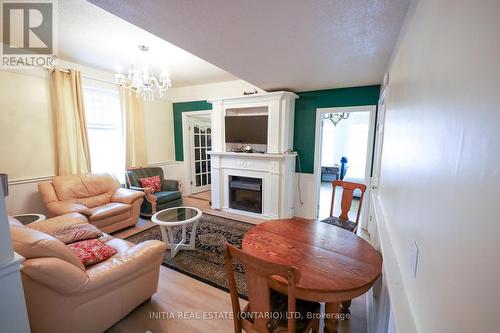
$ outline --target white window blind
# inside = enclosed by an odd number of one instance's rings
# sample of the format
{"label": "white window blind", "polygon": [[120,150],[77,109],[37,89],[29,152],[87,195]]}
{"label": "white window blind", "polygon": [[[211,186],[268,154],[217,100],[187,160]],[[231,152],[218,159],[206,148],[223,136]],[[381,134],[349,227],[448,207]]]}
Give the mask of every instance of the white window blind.
{"label": "white window blind", "polygon": [[120,102],[118,91],[101,89],[87,86],[84,85],[84,109],[85,109],[91,159],[92,171],[97,173],[106,172],[115,175],[124,184],[124,178],[125,166],[123,124]]}

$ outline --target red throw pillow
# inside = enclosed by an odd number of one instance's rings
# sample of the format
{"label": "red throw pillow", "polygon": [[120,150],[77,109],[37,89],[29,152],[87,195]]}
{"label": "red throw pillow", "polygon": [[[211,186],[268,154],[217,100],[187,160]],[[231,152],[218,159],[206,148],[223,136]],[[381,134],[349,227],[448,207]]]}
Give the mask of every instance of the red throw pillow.
{"label": "red throw pillow", "polygon": [[90,239],[77,242],[67,245],[76,255],[80,260],[85,267],[101,262],[107,259],[118,252],[116,249],[106,244],[99,240],[95,239]]}
{"label": "red throw pillow", "polygon": [[153,177],[141,178],[140,177],[140,182],[142,187],[145,188],[151,188],[153,191],[153,193],[162,191],[161,190],[161,183],[160,176],[151,176]]}

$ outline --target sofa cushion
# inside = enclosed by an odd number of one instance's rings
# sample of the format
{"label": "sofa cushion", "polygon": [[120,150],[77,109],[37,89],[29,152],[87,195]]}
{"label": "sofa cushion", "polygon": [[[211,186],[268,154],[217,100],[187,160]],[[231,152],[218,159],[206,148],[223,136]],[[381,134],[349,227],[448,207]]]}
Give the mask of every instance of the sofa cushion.
{"label": "sofa cushion", "polygon": [[179,191],[161,191],[163,192],[158,192],[154,193],[154,194],[157,199],[157,203],[159,204],[172,201],[178,199],[179,199],[182,197],[182,193]]}
{"label": "sofa cushion", "polygon": [[116,249],[106,244],[99,240],[95,239],[90,239],[77,242],[67,245],[75,254],[80,260],[85,267],[96,264],[105,260],[117,253]]}
{"label": "sofa cushion", "polygon": [[66,214],[41,221],[33,222],[35,223],[30,223],[27,227],[46,233],[50,234],[55,231],[63,228],[78,224],[88,224],[88,221],[86,217],[79,213],[70,213]]}
{"label": "sofa cushion", "polygon": [[140,179],[141,187],[146,188],[151,188],[153,193],[160,192],[162,189],[161,184],[161,180],[159,176],[151,176],[153,177],[142,178]]}
{"label": "sofa cushion", "polygon": [[119,183],[115,178],[108,174],[82,174],[80,175],[70,175],[53,177],[52,182],[55,192],[59,201],[64,201],[83,204],[85,206],[90,208],[109,203],[110,198],[116,189],[120,187]]}
{"label": "sofa cushion", "polygon": [[78,224],[64,227],[51,233],[51,235],[58,239],[65,244],[68,244],[80,241],[90,239],[100,238],[103,234],[98,228],[91,224],[87,223],[85,224]]}
{"label": "sofa cushion", "polygon": [[131,210],[131,205],[122,203],[109,203],[104,205],[96,207],[91,209],[92,214],[89,218],[90,221],[93,221],[103,219],[120,214]]}
{"label": "sofa cushion", "polygon": [[71,250],[60,241],[52,236],[42,232],[24,226],[20,226],[12,223],[10,225],[10,231],[14,250],[27,259],[47,257],[52,257],[61,259],[78,267],[83,270],[84,268],[80,261]]}

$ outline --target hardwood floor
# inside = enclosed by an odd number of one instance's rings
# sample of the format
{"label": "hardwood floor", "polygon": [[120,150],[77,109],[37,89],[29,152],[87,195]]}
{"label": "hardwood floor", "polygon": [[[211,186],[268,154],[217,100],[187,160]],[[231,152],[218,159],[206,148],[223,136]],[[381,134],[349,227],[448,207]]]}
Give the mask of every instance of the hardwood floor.
{"label": "hardwood floor", "polygon": [[[201,332],[231,332],[234,324],[229,316],[231,312],[231,301],[228,293],[198,281],[187,276],[162,266],[160,272],[159,290],[152,298],[150,302],[141,305],[118,323],[108,330],[109,333],[134,333],[150,331],[154,333],[179,332]],[[203,315],[226,315],[227,319],[202,319]],[[155,314],[160,316],[159,320],[151,317]],[[245,305],[247,301],[241,300],[241,306]],[[195,316],[202,317],[197,320]]]}
{"label": "hardwood floor", "polygon": [[189,197],[195,198],[207,201],[210,201],[211,199],[211,191],[209,190],[207,191],[196,193],[189,195]]}
{"label": "hardwood floor", "polygon": [[[150,302],[141,305],[107,331],[109,333],[140,333],[149,331],[153,333],[166,333],[181,332],[188,333],[233,332],[233,320],[229,317],[232,313],[229,293],[208,285],[177,272],[162,266],[160,269],[159,290],[152,298]],[[350,320],[341,321],[339,325],[339,333],[366,333],[366,315],[365,296],[353,300],[351,307],[352,316]],[[245,300],[240,300],[241,307],[247,304]],[[216,319],[207,319],[207,316],[214,316]]]}

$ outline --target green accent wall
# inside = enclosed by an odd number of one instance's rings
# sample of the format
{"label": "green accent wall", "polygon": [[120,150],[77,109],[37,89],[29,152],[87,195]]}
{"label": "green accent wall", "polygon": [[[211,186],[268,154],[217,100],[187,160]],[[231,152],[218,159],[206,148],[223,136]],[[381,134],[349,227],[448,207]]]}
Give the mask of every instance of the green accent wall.
{"label": "green accent wall", "polygon": [[[294,140],[294,151],[298,152],[300,156],[301,166],[302,173],[308,173],[312,174],[314,171],[314,160],[316,113],[317,108],[358,106],[371,105],[377,105],[380,91],[380,85],[322,90],[295,93],[299,96],[295,103]],[[182,112],[195,111],[204,111],[212,109],[212,105],[205,101],[193,101],[189,102],[173,103],[175,154],[177,161],[183,161],[183,144],[182,121]],[[295,171],[299,171],[298,164]]]}
{"label": "green accent wall", "polygon": [[175,153],[175,157],[176,161],[183,161],[183,143],[182,120],[182,113],[184,112],[201,111],[212,110],[212,105],[206,101],[191,101],[189,102],[185,102],[173,103],[173,109],[174,131]]}
{"label": "green accent wall", "polygon": [[[297,151],[300,157],[301,167],[302,173],[308,173],[312,174],[314,171],[314,160],[316,113],[317,108],[358,106],[373,105],[377,105],[380,91],[380,85],[322,90],[295,93],[300,97],[296,99],[295,108],[294,135],[294,151]],[[295,172],[299,171],[298,164]]]}

